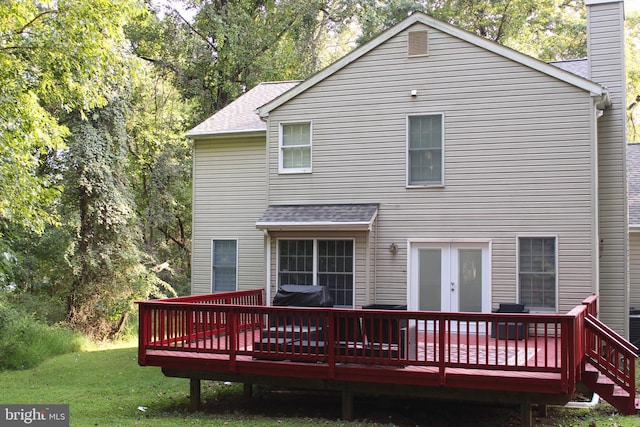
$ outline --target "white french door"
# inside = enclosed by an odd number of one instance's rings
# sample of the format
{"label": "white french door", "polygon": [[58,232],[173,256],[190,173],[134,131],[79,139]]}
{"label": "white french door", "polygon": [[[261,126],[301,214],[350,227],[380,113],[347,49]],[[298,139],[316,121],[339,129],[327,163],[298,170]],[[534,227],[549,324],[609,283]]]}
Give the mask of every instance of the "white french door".
{"label": "white french door", "polygon": [[491,312],[490,268],[489,242],[410,242],[410,276],[408,306],[410,310],[459,312]]}

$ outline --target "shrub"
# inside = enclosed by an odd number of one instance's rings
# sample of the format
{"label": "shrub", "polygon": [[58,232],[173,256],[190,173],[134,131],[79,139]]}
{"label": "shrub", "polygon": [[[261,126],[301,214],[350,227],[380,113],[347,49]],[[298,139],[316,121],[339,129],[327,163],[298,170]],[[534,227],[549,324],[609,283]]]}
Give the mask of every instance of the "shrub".
{"label": "shrub", "polygon": [[8,370],[28,369],[53,356],[81,350],[83,338],[79,335],[63,328],[47,325],[38,321],[32,316],[0,299],[0,370]]}

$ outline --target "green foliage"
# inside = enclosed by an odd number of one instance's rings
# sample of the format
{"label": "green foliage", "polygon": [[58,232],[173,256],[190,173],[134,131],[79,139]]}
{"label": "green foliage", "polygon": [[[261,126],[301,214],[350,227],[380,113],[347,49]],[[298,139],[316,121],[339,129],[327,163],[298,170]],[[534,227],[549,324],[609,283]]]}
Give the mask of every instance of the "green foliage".
{"label": "green foliage", "polygon": [[47,207],[58,197],[58,189],[49,177],[38,173],[38,168],[47,152],[62,149],[64,137],[68,135],[67,129],[59,120],[60,113],[74,110],[83,111],[105,104],[111,88],[119,84],[125,77],[127,65],[121,52],[124,40],[123,26],[133,14],[139,13],[139,4],[128,0],[64,0],[52,1],[8,0],[0,3],[0,106],[0,217],[41,231],[47,223],[56,223],[56,216]]}
{"label": "green foliage", "polygon": [[0,294],[0,370],[28,369],[38,365],[43,361],[53,356],[80,350],[83,340],[80,336],[62,328],[49,326],[40,322],[22,310],[11,305]]}
{"label": "green foliage", "polygon": [[344,16],[352,13],[362,29],[362,34],[357,43],[362,43],[405,18],[412,12],[419,11],[493,41],[497,42],[546,61],[584,57],[586,53],[586,34],[584,2],[579,0],[424,0],[416,2],[409,0],[391,0],[380,2],[373,0],[365,0],[355,3],[348,0],[344,0],[341,12]]}
{"label": "green foliage", "polygon": [[640,38],[640,12],[627,13],[625,26],[626,34],[626,47],[625,51],[626,61],[627,84],[626,88],[627,94],[627,140],[630,142],[640,142]]}
{"label": "green foliage", "polygon": [[325,10],[328,2],[319,0],[303,2],[296,0],[268,1],[243,0],[230,2],[195,1],[183,3],[193,5],[194,17],[191,21],[177,10],[172,8],[165,10],[162,19],[151,18],[128,30],[136,55],[164,70],[173,72],[175,86],[185,99],[193,101],[196,105],[194,123],[200,121],[226,105],[246,90],[265,80],[278,80],[304,78],[318,69],[319,39],[329,18]]}
{"label": "green foliage", "polygon": [[91,111],[86,119],[78,118],[70,123],[71,136],[65,158],[68,169],[65,175],[65,214],[68,222],[75,225],[77,236],[69,256],[73,274],[69,298],[67,320],[74,328],[98,337],[105,337],[117,332],[117,327],[113,325],[129,310],[132,299],[139,296],[131,285],[130,278],[136,275],[140,257],[139,248],[139,234],[125,171],[127,151],[125,121],[125,103],[120,99],[115,99],[104,108]]}
{"label": "green foliage", "polygon": [[131,109],[127,119],[128,145],[129,149],[128,174],[142,231],[144,249],[148,258],[144,262],[174,288],[189,292],[191,217],[191,146],[183,135],[191,114],[190,105],[182,101],[180,95],[167,78],[150,66],[144,67],[132,90]]}

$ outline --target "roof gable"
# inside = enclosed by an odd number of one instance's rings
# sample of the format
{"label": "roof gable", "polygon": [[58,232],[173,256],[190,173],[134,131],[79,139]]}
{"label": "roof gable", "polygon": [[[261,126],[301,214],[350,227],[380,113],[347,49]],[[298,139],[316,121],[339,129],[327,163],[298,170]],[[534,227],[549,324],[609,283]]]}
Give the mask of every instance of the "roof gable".
{"label": "roof gable", "polygon": [[327,78],[413,25],[420,23],[499,55],[589,92],[593,95],[602,95],[607,92],[602,86],[568,70],[558,65],[554,66],[529,56],[436,19],[422,13],[416,12],[401,22],[378,36],[307,79],[297,86],[258,108],[258,114],[262,117],[267,117],[271,111],[277,108],[306,90]]}

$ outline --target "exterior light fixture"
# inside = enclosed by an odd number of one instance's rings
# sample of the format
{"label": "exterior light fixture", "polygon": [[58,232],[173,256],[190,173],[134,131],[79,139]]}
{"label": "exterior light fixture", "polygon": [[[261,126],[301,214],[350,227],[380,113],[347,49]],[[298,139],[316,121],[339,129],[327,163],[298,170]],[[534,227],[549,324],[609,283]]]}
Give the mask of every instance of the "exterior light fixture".
{"label": "exterior light fixture", "polygon": [[398,248],[397,244],[393,243],[389,246],[389,249],[390,253],[394,254],[397,253],[398,249]]}

